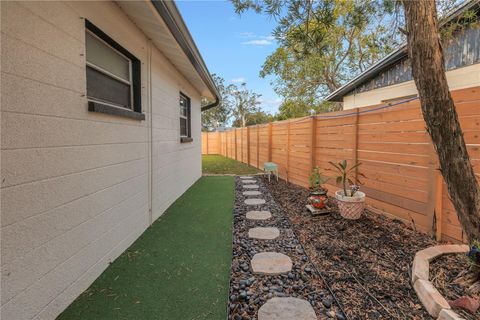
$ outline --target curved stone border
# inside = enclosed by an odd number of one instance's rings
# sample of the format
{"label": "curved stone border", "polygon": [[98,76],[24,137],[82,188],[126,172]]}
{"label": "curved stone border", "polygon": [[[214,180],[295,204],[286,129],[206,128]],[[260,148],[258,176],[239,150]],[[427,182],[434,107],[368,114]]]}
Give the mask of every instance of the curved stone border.
{"label": "curved stone border", "polygon": [[443,254],[458,253],[466,253],[469,249],[468,245],[437,245],[417,252],[414,259],[412,267],[412,281],[415,292],[430,315],[434,317],[438,317],[437,320],[441,320],[454,319],[458,320],[462,319],[459,315],[452,311],[447,301],[438,291],[429,280],[429,263],[435,258]]}

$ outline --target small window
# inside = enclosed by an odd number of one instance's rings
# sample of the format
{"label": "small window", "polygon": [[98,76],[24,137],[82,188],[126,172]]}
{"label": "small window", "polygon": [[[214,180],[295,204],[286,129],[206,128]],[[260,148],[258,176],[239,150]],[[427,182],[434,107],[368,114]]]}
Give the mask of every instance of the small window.
{"label": "small window", "polygon": [[190,142],[191,140],[191,119],[190,100],[187,96],[181,93],[180,96],[179,103],[180,111],[179,109],[180,117],[180,133],[181,141],[184,142]]}
{"label": "small window", "polygon": [[89,110],[94,111],[127,116],[131,116],[144,120],[144,116],[132,115],[129,111],[141,113],[140,88],[140,61],[129,52],[87,20],[86,21],[86,31],[85,35],[86,59],[87,97],[89,101]]}

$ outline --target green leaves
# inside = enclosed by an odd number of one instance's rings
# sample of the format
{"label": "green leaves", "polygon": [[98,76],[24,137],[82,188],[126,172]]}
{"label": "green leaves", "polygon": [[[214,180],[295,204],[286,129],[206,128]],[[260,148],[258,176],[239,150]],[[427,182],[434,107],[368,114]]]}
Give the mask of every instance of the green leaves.
{"label": "green leaves", "polygon": [[283,97],[285,101],[280,108],[279,120],[308,115],[322,111],[334,111],[340,106],[333,104],[323,104],[322,101],[325,96],[339,87],[350,78],[359,73],[381,58],[397,45],[398,32],[384,27],[393,20],[391,6],[383,4],[385,0],[324,0],[316,1],[294,0],[231,0],[238,14],[250,10],[268,15],[278,22],[273,34],[280,45],[278,49],[267,58],[260,73],[263,78],[270,74],[276,78],[272,83],[277,94]]}
{"label": "green leaves", "polygon": [[309,177],[310,188],[315,191],[317,191],[321,188],[322,184],[326,183],[329,179],[328,177],[325,177],[321,174],[318,166],[316,166],[312,171],[312,172]]}
{"label": "green leaves", "polygon": [[[210,131],[220,127],[225,127],[231,118],[234,117],[233,126],[240,127],[247,125],[266,123],[273,120],[272,116],[262,111],[259,107],[261,95],[247,88],[246,83],[242,83],[240,88],[233,84],[226,86],[223,78],[213,73],[213,78],[216,85],[220,92],[221,98],[219,105],[206,111],[202,112],[202,129],[205,131]],[[208,101],[201,101],[204,106],[209,103]]]}
{"label": "green leaves", "polygon": [[[212,76],[221,96],[221,100],[219,105],[206,111],[202,112],[202,129],[205,131],[209,131],[219,127],[225,127],[232,113],[233,107],[233,102],[230,93],[233,87],[229,86],[226,86],[223,78],[215,74],[212,75]],[[201,105],[205,105],[209,103],[209,101],[204,100]]]}
{"label": "green leaves", "polygon": [[[329,162],[340,174],[340,175],[336,177],[336,181],[337,185],[342,183],[344,194],[347,194],[347,183],[350,185],[356,184],[360,184],[360,182],[356,176],[356,172],[354,170],[359,167],[362,163],[358,163],[349,168],[348,169],[348,165],[347,160],[343,160],[338,163],[334,163],[330,161]],[[364,177],[364,175],[360,173],[357,174]]]}
{"label": "green leaves", "polygon": [[343,179],[343,177],[341,176],[337,176],[336,181],[337,185],[338,184],[342,183]]}

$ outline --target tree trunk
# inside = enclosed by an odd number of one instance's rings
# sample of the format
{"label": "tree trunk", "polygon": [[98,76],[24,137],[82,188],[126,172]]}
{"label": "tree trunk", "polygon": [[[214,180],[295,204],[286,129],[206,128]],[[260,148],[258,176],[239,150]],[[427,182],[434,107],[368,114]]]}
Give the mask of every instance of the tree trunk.
{"label": "tree trunk", "polygon": [[441,171],[460,222],[469,241],[480,240],[480,189],[471,164],[453,100],[450,94],[445,73],[444,59],[439,35],[435,0],[425,0],[419,1],[403,0],[407,29],[408,54],[411,61],[413,77],[420,96],[422,113],[434,146],[438,155]]}

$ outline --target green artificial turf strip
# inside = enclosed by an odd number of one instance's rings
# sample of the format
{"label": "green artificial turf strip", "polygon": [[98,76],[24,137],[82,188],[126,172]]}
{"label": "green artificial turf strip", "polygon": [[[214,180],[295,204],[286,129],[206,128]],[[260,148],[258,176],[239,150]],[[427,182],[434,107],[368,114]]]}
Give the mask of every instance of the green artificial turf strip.
{"label": "green artificial turf strip", "polygon": [[94,283],[63,312],[58,319],[137,319],[141,320],[154,319],[182,320],[191,319],[226,319],[226,313],[231,259],[232,223],[234,199],[234,178],[226,175],[221,177],[203,177],[197,182],[168,209],[165,214],[146,230],[138,240],[107,268]]}
{"label": "green artificial turf strip", "polygon": [[260,172],[259,170],[253,167],[246,164],[223,156],[217,155],[202,155],[202,169],[204,174],[235,174],[239,175],[246,174],[254,174]]}

